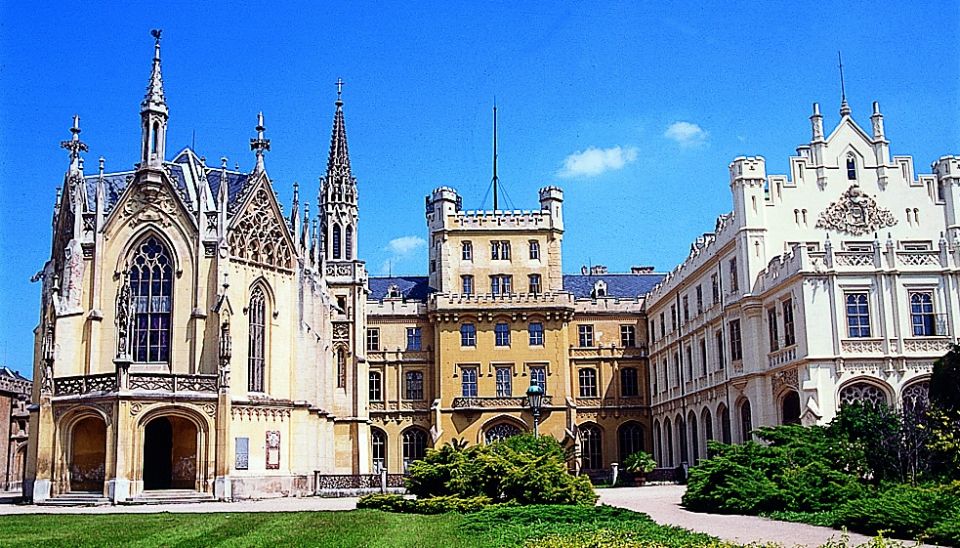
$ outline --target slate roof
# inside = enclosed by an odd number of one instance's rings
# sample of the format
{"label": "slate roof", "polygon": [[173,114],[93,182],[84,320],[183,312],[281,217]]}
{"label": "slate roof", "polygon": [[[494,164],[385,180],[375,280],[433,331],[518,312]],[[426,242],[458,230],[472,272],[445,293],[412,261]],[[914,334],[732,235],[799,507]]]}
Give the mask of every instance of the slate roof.
{"label": "slate roof", "polygon": [[428,277],[414,276],[404,276],[402,277],[370,277],[368,281],[368,286],[370,291],[369,300],[381,301],[385,299],[391,286],[396,285],[405,299],[416,301],[426,301],[429,294],[435,291],[429,287]]}
{"label": "slate roof", "polygon": [[[576,299],[591,298],[595,283],[601,279],[607,284],[607,296],[615,298],[634,298],[644,296],[658,283],[664,278],[664,274],[650,273],[643,274],[614,273],[610,274],[582,275],[563,275],[563,289],[573,294]],[[425,301],[435,290],[429,287],[427,277],[417,276],[407,276],[403,277],[369,277],[370,300],[384,300],[391,285],[396,285],[406,300]]]}
{"label": "slate roof", "polygon": [[[193,164],[194,172],[198,173],[202,170],[206,172],[207,180],[215,203],[219,196],[222,169],[202,165],[194,152],[187,147],[177,155],[173,161],[165,162],[164,165],[169,168],[173,182],[180,195],[188,204],[192,204],[191,195],[199,197],[198,186],[200,181],[194,180],[190,184],[195,185],[191,192],[187,189],[188,182],[184,171],[189,169],[189,164]],[[122,172],[104,173],[105,193],[106,201],[105,212],[112,210],[134,175],[134,171],[124,171]],[[228,206],[234,204],[240,196],[246,182],[250,175],[233,170],[226,170],[226,183],[228,187]],[[92,211],[96,206],[96,190],[99,174],[95,173],[91,175],[85,175],[88,208]]]}
{"label": "slate roof", "polygon": [[619,273],[612,273],[608,274],[582,275],[563,275],[563,288],[571,293],[577,298],[591,298],[594,287],[597,281],[602,280],[607,284],[607,297],[632,298],[646,295],[664,278],[664,274],[652,273],[641,274]]}

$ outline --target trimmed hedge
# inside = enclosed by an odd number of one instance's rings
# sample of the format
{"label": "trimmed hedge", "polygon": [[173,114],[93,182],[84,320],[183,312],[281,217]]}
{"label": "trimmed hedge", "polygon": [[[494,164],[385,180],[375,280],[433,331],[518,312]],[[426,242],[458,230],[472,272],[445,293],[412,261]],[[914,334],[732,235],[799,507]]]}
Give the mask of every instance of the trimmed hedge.
{"label": "trimmed hedge", "polygon": [[401,495],[389,494],[372,494],[361,497],[357,504],[357,509],[376,509],[391,512],[425,514],[440,514],[449,512],[470,513],[479,511],[493,503],[490,498],[481,496],[468,498],[462,498],[451,496],[442,496],[419,499],[407,498]]}

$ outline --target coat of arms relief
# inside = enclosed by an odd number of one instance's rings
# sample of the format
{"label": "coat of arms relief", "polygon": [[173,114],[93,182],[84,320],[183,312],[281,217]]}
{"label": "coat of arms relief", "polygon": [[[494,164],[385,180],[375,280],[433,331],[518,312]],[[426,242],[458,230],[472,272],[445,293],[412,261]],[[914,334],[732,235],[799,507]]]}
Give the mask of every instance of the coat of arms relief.
{"label": "coat of arms relief", "polygon": [[850,234],[855,236],[859,236],[874,232],[878,229],[895,225],[898,221],[889,210],[878,206],[875,200],[863,192],[857,184],[853,184],[844,193],[838,201],[831,203],[820,215],[816,227]]}

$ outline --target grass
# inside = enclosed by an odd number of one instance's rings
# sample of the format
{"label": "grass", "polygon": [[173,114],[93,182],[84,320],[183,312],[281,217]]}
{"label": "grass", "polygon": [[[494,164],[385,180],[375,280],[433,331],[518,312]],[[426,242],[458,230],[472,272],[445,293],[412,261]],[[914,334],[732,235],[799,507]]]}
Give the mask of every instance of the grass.
{"label": "grass", "polygon": [[539,539],[600,531],[629,532],[632,538],[662,546],[704,546],[716,541],[712,537],[656,524],[644,514],[606,507],[527,507],[490,508],[472,515],[448,514],[432,515],[397,514],[371,510],[339,512],[169,514],[29,515],[0,517],[0,546],[115,546],[134,547],[249,546],[424,547],[460,548],[524,546]]}

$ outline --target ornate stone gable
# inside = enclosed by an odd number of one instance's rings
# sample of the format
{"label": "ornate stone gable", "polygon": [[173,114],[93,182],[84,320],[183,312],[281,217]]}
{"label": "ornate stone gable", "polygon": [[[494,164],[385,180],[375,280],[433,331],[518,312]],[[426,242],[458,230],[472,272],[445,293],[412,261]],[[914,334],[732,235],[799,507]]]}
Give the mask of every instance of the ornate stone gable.
{"label": "ornate stone gable", "polygon": [[868,234],[882,228],[895,225],[898,221],[889,210],[879,207],[874,199],[863,193],[858,184],[853,184],[844,193],[838,201],[832,203],[820,214],[816,227],[850,234],[856,236]]}
{"label": "ornate stone gable", "polygon": [[287,270],[293,270],[294,260],[294,249],[286,228],[282,223],[281,215],[267,183],[262,179],[254,184],[258,186],[253,189],[245,207],[235,219],[228,235],[230,253],[233,258],[260,265]]}

